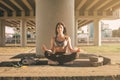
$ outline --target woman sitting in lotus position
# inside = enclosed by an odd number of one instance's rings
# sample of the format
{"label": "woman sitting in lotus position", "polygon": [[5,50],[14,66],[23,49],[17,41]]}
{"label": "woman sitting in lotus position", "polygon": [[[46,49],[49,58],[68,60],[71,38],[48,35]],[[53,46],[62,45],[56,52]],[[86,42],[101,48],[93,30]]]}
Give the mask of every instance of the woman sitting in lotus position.
{"label": "woman sitting in lotus position", "polygon": [[[51,49],[47,49],[45,45],[42,46],[42,50],[43,49],[45,53],[44,53],[46,58],[50,59],[51,60],[59,63],[60,64],[64,64],[64,63],[72,61],[76,58],[77,52],[80,52],[80,49],[79,48],[76,50],[73,49],[71,45],[71,40],[69,36],[67,35],[66,30],[66,29],[63,23],[59,22],[60,23],[57,23],[55,31],[56,35],[56,36],[51,39]],[[66,54],[67,50],[67,47],[69,49],[70,53],[71,54]]]}

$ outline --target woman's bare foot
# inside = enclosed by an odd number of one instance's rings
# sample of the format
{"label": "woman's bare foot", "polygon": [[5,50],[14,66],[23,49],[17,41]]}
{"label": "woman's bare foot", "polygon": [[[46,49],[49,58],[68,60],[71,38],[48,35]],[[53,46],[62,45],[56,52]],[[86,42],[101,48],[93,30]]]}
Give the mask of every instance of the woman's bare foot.
{"label": "woman's bare foot", "polygon": [[48,60],[48,64],[51,65],[58,65],[58,62],[56,61]]}

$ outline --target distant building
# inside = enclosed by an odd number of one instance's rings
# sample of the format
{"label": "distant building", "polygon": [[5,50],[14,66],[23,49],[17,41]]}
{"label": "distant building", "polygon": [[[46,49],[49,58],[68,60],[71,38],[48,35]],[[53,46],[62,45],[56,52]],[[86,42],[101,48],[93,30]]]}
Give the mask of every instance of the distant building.
{"label": "distant building", "polygon": [[90,23],[88,27],[89,27],[89,37],[92,38],[93,38],[94,34],[94,24],[92,23]]}
{"label": "distant building", "polygon": [[112,29],[109,28],[109,24],[104,24],[102,21],[101,23],[101,37],[104,38],[108,37],[112,37]]}
{"label": "distant building", "polygon": [[[112,29],[109,28],[109,24],[104,24],[102,21],[101,23],[101,37],[103,38],[108,37],[112,37]],[[94,24],[92,23],[89,24],[89,29],[90,31],[89,32],[90,38],[93,38],[94,34]]]}

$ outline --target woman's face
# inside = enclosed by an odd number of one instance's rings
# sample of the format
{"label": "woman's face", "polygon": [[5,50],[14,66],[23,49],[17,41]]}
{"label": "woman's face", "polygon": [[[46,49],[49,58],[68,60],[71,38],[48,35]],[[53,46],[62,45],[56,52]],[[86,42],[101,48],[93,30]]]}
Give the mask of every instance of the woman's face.
{"label": "woman's face", "polygon": [[57,30],[58,33],[63,33],[63,32],[64,29],[62,25],[58,25]]}

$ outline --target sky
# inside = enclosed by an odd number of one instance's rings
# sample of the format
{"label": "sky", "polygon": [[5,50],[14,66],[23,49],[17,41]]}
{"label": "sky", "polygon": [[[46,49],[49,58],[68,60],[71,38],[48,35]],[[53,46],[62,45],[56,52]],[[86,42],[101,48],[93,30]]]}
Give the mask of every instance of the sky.
{"label": "sky", "polygon": [[[100,20],[105,24],[109,24],[109,28],[113,30],[120,28],[120,19],[116,19],[118,20]],[[83,27],[82,26],[82,30],[86,33],[87,33],[87,25]]]}
{"label": "sky", "polygon": [[118,20],[100,20],[105,24],[109,24],[109,28],[113,30],[116,29],[118,29],[120,26],[120,19],[116,19]]}
{"label": "sky", "polygon": [[5,28],[5,32],[8,33],[9,33],[13,34],[14,32],[13,28],[6,26]]}

